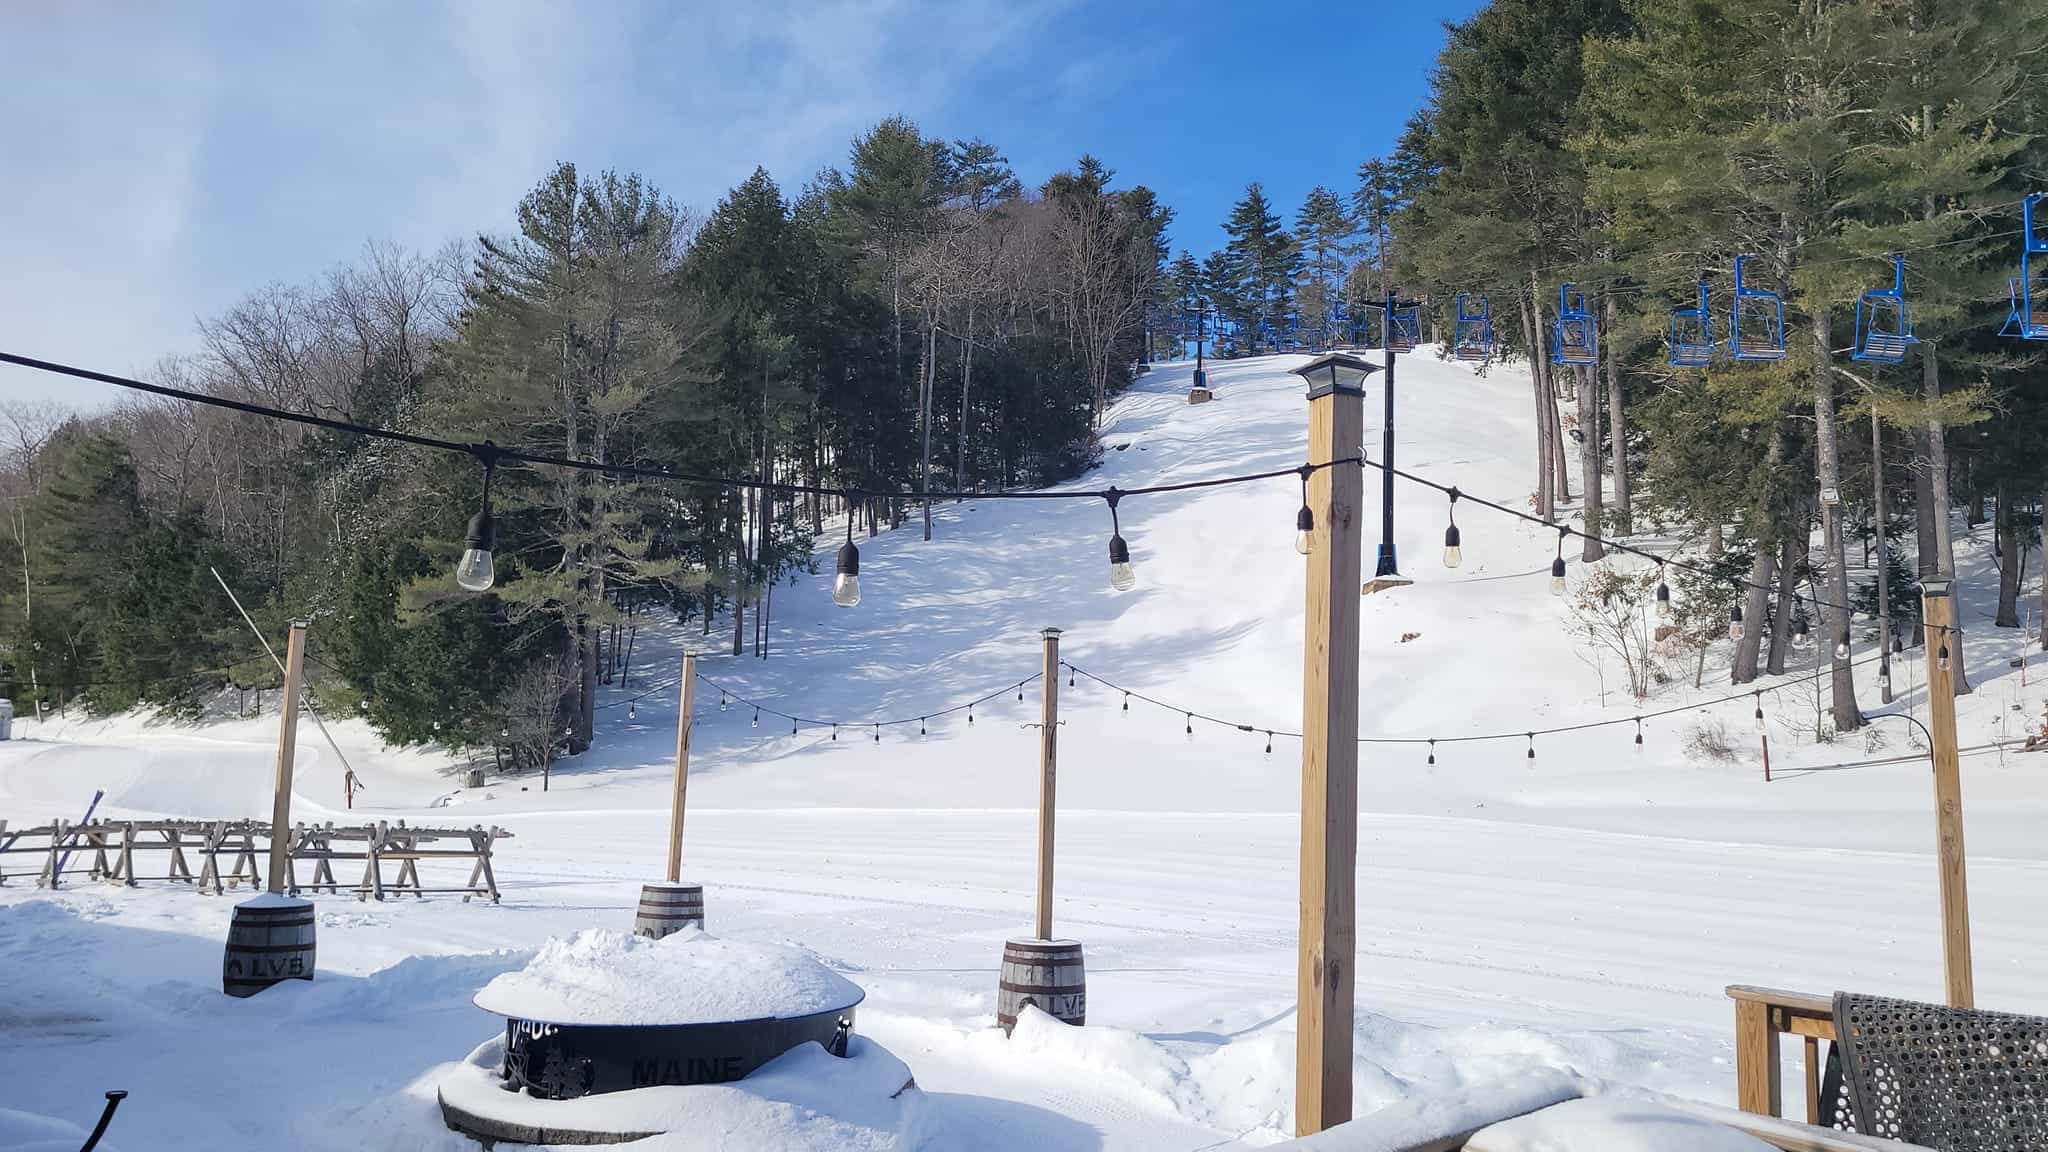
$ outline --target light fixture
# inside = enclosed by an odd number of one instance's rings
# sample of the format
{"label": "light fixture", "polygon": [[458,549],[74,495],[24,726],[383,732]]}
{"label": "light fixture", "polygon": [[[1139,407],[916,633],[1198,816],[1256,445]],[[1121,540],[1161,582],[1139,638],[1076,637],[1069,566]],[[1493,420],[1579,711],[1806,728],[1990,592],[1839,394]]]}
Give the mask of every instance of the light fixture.
{"label": "light fixture", "polygon": [[1273,748],[1272,743],[1273,735],[1271,731],[1266,731],[1266,737],[1267,737],[1264,751],[1269,756],[1272,752]]}
{"label": "light fixture", "polygon": [[1951,667],[1951,659],[1948,647],[1943,641],[1938,651],[1937,662],[1938,669],[1942,671],[1949,671]]}
{"label": "light fixture", "polygon": [[1834,650],[1834,656],[1837,661],[1845,661],[1850,659],[1852,653],[1851,636],[1848,629],[1844,628],[1839,637],[1838,642]]}
{"label": "light fixture", "polygon": [[629,720],[637,718],[637,705],[629,701]]}
{"label": "light fixture", "polygon": [[926,721],[926,717],[920,717],[920,730],[919,735],[923,736],[927,735]]}
{"label": "light fixture", "polygon": [[728,710],[729,701],[727,693],[721,689],[721,697],[719,707],[720,711],[724,712]]}
{"label": "light fixture", "polygon": [[1067,684],[1070,688],[1075,686],[1075,672],[1072,666],[1068,665],[1069,677]]}
{"label": "light fixture", "polygon": [[1744,637],[1743,612],[1740,603],[1731,606],[1729,613],[1728,637],[1732,640],[1739,641]]}
{"label": "light fixture", "polygon": [[1792,627],[1792,642],[1795,647],[1803,649],[1810,643],[1810,639],[1808,622],[1803,615],[1795,616]]}
{"label": "light fixture", "polygon": [[1659,620],[1670,621],[1675,614],[1668,585],[1664,577],[1664,561],[1658,560],[1658,581],[1655,591],[1655,614]]}
{"label": "light fixture", "polygon": [[1526,755],[1526,759],[1533,761],[1536,757],[1536,753],[1533,744],[1533,731],[1527,735],[1529,743]]}
{"label": "light fixture", "polygon": [[1127,543],[1121,535],[1117,512],[1117,507],[1122,493],[1112,486],[1103,494],[1112,515],[1113,534],[1109,543],[1110,577],[1111,587],[1117,591],[1127,591],[1135,585],[1136,578]]}
{"label": "light fixture", "polygon": [[1017,700],[1021,703],[1024,698],[1023,685],[1021,682],[1017,690]]}
{"label": "light fixture", "polygon": [[838,737],[838,726],[835,722],[832,726],[831,740],[837,741]]}
{"label": "light fixture", "polygon": [[1428,740],[1429,750],[1427,760],[1427,765],[1434,766],[1436,762],[1436,752],[1435,754],[1436,741],[1433,737]]}
{"label": "light fixture", "polygon": [[847,493],[848,515],[846,540],[837,553],[836,572],[832,595],[834,603],[840,607],[851,608],[859,604],[861,597],[859,577],[859,551],[853,540],[853,529],[858,507],[852,493]]}
{"label": "light fixture", "polygon": [[1127,714],[1130,709],[1130,693],[1126,690],[1122,704],[1122,711]]}
{"label": "light fixture", "polygon": [[455,575],[458,586],[467,591],[480,593],[491,590],[495,582],[494,553],[495,530],[490,505],[490,492],[498,451],[495,445],[488,441],[471,449],[483,464],[484,474],[479,511],[470,519],[465,538],[465,549],[458,563]]}
{"label": "light fixture", "polygon": [[751,726],[755,728],[759,728],[760,718],[760,710],[757,705],[754,709],[751,722]]}
{"label": "light fixture", "polygon": [[1309,478],[1313,470],[1310,465],[1305,464],[1299,469],[1302,486],[1302,502],[1297,514],[1296,527],[1295,549],[1301,556],[1309,556],[1313,553],[1315,521],[1314,515],[1309,505],[1308,492]]}
{"label": "light fixture", "polygon": [[1567,527],[1560,527],[1557,545],[1557,552],[1551,567],[1550,584],[1550,592],[1554,595],[1561,596],[1566,593],[1567,588],[1565,563],[1562,556],[1562,547],[1571,530]]}
{"label": "light fixture", "polygon": [[875,724],[873,731],[873,739],[875,743],[880,743],[879,724]]}
{"label": "light fixture", "polygon": [[1449,520],[1444,537],[1443,562],[1446,568],[1456,569],[1462,564],[1461,534],[1455,522],[1455,505],[1460,495],[1459,491],[1454,485],[1448,492],[1449,503]]}
{"label": "light fixture", "polygon": [[1188,740],[1192,741],[1193,737],[1192,720],[1192,715],[1190,712],[1186,717],[1185,734]]}
{"label": "light fixture", "polygon": [[1753,718],[1759,731],[1763,730],[1765,726],[1765,717],[1761,705],[1761,690],[1754,692],[1755,705]]}
{"label": "light fixture", "polygon": [[1644,744],[1644,738],[1642,728],[1642,721],[1641,717],[1636,717],[1634,721],[1636,729],[1634,737],[1634,744],[1639,750]]}

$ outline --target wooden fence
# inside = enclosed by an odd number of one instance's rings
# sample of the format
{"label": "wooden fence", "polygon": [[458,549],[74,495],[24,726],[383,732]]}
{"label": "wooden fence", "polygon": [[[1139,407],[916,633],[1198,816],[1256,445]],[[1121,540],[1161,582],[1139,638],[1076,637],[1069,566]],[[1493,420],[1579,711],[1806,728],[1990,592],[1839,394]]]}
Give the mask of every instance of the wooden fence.
{"label": "wooden fence", "polygon": [[[0,885],[9,879],[8,855],[24,855],[38,860],[34,874],[39,887],[58,888],[69,875],[133,887],[145,880],[184,883],[211,895],[244,885],[257,890],[265,881],[258,857],[267,853],[272,830],[268,822],[163,820],[73,822],[62,820],[16,830],[0,819]],[[290,829],[288,893],[344,891],[332,868],[335,861],[363,861],[362,879],[349,888],[360,900],[405,895],[452,894],[500,901],[491,858],[495,842],[513,834],[495,826],[462,828],[420,827],[382,821],[367,825],[299,824]],[[429,886],[419,874],[421,861],[469,861],[467,882]],[[300,860],[312,864],[311,879],[302,885],[298,871]],[[146,871],[144,861],[162,860]],[[16,869],[11,875],[29,875],[28,869]]]}

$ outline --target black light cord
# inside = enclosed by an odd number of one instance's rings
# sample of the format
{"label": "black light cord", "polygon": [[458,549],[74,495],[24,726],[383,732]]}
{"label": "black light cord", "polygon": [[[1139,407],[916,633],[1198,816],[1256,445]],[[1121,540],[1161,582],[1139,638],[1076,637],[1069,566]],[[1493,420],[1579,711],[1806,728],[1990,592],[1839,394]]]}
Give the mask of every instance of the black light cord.
{"label": "black light cord", "polygon": [[[1124,496],[1162,494],[1249,483],[1355,463],[1379,469],[1414,483],[1559,532],[1561,542],[1572,535],[1599,543],[1606,548],[1721,579],[1725,578],[1706,565],[1667,557],[1625,543],[1552,522],[1509,505],[1471,495],[1462,489],[1360,456],[1239,475],[1130,488],[1013,491],[986,493],[932,490],[921,493],[773,482],[701,475],[627,465],[573,460],[505,448],[491,443],[466,444],[278,409],[140,381],[0,351],[0,361],[259,416],[472,456],[489,466],[499,460],[741,491],[750,489],[868,499],[930,498],[935,499],[1015,499],[1024,500],[1101,499],[1109,503],[1114,517],[1117,500]],[[1774,594],[1775,588],[1741,577],[1725,577],[1732,586]],[[1852,617],[1880,618],[1849,605],[1815,600],[1817,606],[1840,609]],[[1901,623],[1959,633],[1959,626],[1934,626],[1906,617]]]}
{"label": "black light cord", "polygon": [[697,681],[719,690],[723,696],[744,706],[756,709],[760,714],[774,716],[798,727],[855,729],[861,727],[875,729],[913,724],[923,725],[927,721],[968,710],[1001,696],[1016,692],[1044,677],[1041,671],[963,703],[892,718],[831,719],[800,715],[778,709],[761,700],[740,694],[698,671]]}

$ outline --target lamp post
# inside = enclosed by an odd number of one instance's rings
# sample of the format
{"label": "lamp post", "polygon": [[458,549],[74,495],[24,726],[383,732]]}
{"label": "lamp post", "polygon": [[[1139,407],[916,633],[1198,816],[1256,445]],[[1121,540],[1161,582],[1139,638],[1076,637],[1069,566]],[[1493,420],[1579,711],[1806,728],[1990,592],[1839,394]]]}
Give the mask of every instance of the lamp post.
{"label": "lamp post", "polygon": [[1385,369],[1382,468],[1382,538],[1378,549],[1375,575],[1362,589],[1367,594],[1411,584],[1411,580],[1399,574],[1394,538],[1395,380],[1397,352],[1393,340],[1397,306],[1413,306],[1413,302],[1399,301],[1390,291],[1384,302],[1383,347]]}
{"label": "lamp post", "polygon": [[1356,889],[1358,727],[1359,599],[1349,593],[1361,574],[1360,521],[1362,510],[1364,381],[1376,367],[1354,357],[1331,352],[1293,370],[1308,383],[1310,462],[1329,465],[1308,473],[1300,531],[1307,533],[1303,690],[1295,1119],[1296,1135],[1309,1135],[1350,1119],[1352,1107],[1352,1049],[1356,951]]}
{"label": "lamp post", "polygon": [[1193,378],[1193,388],[1206,388],[1206,374],[1204,368],[1204,354],[1206,307],[1206,302],[1198,299],[1194,301],[1197,320],[1197,363]]}

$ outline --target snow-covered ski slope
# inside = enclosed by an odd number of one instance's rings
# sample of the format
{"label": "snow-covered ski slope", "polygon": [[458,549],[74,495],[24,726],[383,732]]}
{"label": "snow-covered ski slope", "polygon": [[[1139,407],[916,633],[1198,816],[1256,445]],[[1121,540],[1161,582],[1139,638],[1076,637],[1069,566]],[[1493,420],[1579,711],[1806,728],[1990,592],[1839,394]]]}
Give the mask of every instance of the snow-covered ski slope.
{"label": "snow-covered ski slope", "polygon": [[[133,1090],[114,1133],[148,1131],[147,1147],[279,1146],[450,1149],[419,1079],[491,1031],[467,997],[555,934],[629,923],[638,885],[662,867],[680,644],[702,643],[704,675],[780,710],[849,723],[801,731],[700,685],[685,859],[721,935],[805,943],[869,992],[859,1026],[906,1061],[931,1093],[930,1148],[1182,1149],[1268,1142],[1290,1127],[1299,743],[1264,732],[1299,728],[1303,565],[1291,546],[1299,482],[1282,479],[1129,499],[1119,509],[1140,582],[1123,595],[1107,587],[1108,512],[1100,501],[984,501],[940,506],[928,544],[915,523],[862,543],[864,601],[852,611],[830,605],[830,531],[815,576],[776,590],[770,659],[724,657],[731,627],[642,630],[630,686],[607,688],[597,750],[538,777],[461,790],[446,756],[381,747],[356,721],[329,722],[365,785],[354,818],[503,825],[501,906],[321,899],[320,981],[230,1003],[215,991],[230,902],[160,885],[37,893],[24,875],[0,888],[0,1105],[88,1119],[102,1088]],[[1765,696],[1776,782],[1763,783],[1748,701],[1655,721],[1563,735],[1474,745],[1368,745],[1361,756],[1358,1108],[1461,1087],[1538,1064],[1732,1103],[1731,981],[1936,997],[1941,989],[1930,780],[1924,761],[1833,769],[1914,751],[1902,722],[1816,746],[1806,655],[1791,690]],[[1443,495],[1405,484],[1396,488],[1402,567],[1416,584],[1363,601],[1361,696],[1364,734],[1427,739],[1632,716],[1619,668],[1598,668],[1546,587],[1555,533],[1461,504],[1465,566],[1442,569]],[[0,819],[76,817],[99,787],[103,814],[267,815],[276,718],[187,727],[126,718],[22,723],[0,753]],[[1128,488],[1290,467],[1305,459],[1306,406],[1292,356],[1210,364],[1215,403],[1186,405],[1191,364],[1156,366],[1108,417],[1103,464],[1075,486]],[[1987,751],[1963,759],[1979,1003],[2047,1011],[2048,756]],[[1007,1042],[990,1028],[1002,938],[1028,929],[1035,869],[1037,687],[918,725],[918,720],[1035,674],[1042,627],[1064,628],[1063,655],[1087,672],[1254,732],[1195,721],[1081,679],[1061,691],[1057,928],[1087,945],[1089,1029],[1025,1028]],[[1400,362],[1398,464],[1505,504],[1527,500],[1534,458],[1525,372],[1440,362],[1427,349]],[[1988,544],[1963,542],[1973,695],[1960,703],[1966,746],[2038,726],[2048,668],[2010,669],[2024,638],[1989,627]],[[296,815],[344,821],[339,765],[309,724],[300,737]],[[1738,755],[1730,762],[1687,756],[1691,727],[1719,720]],[[1707,688],[1693,692],[1688,668],[1641,711],[1729,694],[1710,666]],[[1368,395],[1368,445],[1378,454],[1379,378]],[[1377,474],[1368,475],[1368,548],[1377,537]],[[1909,652],[1898,684],[1925,680]]]}

